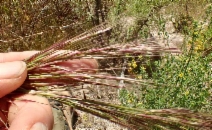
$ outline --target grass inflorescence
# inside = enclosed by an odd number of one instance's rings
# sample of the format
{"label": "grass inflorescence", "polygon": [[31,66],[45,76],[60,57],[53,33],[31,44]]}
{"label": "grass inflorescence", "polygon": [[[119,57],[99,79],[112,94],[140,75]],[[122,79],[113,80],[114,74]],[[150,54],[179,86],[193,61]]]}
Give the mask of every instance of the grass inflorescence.
{"label": "grass inflorescence", "polygon": [[[91,99],[61,95],[59,92],[64,91],[74,90],[76,86],[82,84],[101,85],[102,87],[107,86],[116,88],[121,90],[126,86],[120,86],[120,82],[122,81],[142,87],[155,87],[156,84],[151,81],[133,78],[129,76],[118,76],[99,73],[97,70],[82,68],[84,69],[72,70],[59,65],[59,63],[75,59],[93,59],[97,60],[101,59],[125,59],[133,57],[152,57],[169,53],[182,53],[175,48],[164,48],[151,43],[146,45],[134,43],[124,45],[118,44],[114,44],[106,46],[94,47],[86,49],[70,51],[72,50],[62,50],[67,46],[71,47],[76,42],[88,39],[99,34],[104,33],[110,29],[107,24],[103,24],[69,40],[57,43],[33,56],[25,61],[27,63],[28,71],[28,78],[19,90],[14,93],[26,93],[45,97],[49,99],[54,100],[74,108],[94,115],[119,124],[132,129],[150,129],[154,128],[167,129],[179,129],[188,127],[197,128],[203,128],[207,129],[212,127],[210,121],[211,123],[212,116],[184,109],[161,109],[157,110],[153,109],[143,109],[135,108],[98,101]],[[109,68],[104,68],[100,71],[113,70],[111,69],[122,71],[120,66],[116,66]],[[106,83],[98,82],[92,79],[106,79],[110,82]],[[109,81],[116,81],[117,84],[115,84]]]}

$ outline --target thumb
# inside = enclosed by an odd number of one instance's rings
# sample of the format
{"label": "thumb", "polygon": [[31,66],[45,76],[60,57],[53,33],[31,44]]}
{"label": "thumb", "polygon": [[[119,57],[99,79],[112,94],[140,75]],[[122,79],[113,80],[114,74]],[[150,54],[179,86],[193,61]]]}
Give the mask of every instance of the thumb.
{"label": "thumb", "polygon": [[21,61],[13,61],[15,62],[10,62],[0,63],[0,98],[11,92],[15,90],[19,87],[20,87],[23,82],[24,82],[27,75],[27,71],[25,62]]}

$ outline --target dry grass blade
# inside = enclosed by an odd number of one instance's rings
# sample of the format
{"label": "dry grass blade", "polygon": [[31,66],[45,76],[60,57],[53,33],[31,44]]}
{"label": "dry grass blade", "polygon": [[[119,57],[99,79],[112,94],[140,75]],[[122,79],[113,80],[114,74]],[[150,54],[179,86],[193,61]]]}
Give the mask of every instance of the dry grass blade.
{"label": "dry grass blade", "polygon": [[22,88],[21,92],[30,93],[30,94],[42,96],[50,99],[55,100],[79,110],[89,113],[102,118],[121,125],[132,129],[139,129],[146,130],[155,129],[159,128],[165,130],[169,129],[174,130],[182,130],[190,128],[201,130],[208,130],[212,128],[212,116],[188,110],[189,109],[169,109],[149,110],[141,109],[126,107],[119,105],[115,105],[110,103],[98,101],[87,99],[83,99],[65,96],[66,95],[60,95],[56,94],[59,93],[54,91],[49,92],[39,91],[28,91]]}
{"label": "dry grass blade", "polygon": [[[68,46],[71,48],[73,48],[78,44],[79,44],[78,42],[85,40],[92,37],[93,36],[104,33],[105,32],[111,29],[111,28],[108,24],[104,23],[106,24],[102,24],[91,29],[86,32],[83,33],[73,38],[56,43],[50,47],[46,49],[45,49],[37,54],[36,54],[28,59],[26,61],[28,65],[28,70],[33,69],[36,65],[40,64],[44,61],[45,57],[48,57],[56,53],[58,50],[63,49]],[[91,44],[90,46],[92,46]]]}

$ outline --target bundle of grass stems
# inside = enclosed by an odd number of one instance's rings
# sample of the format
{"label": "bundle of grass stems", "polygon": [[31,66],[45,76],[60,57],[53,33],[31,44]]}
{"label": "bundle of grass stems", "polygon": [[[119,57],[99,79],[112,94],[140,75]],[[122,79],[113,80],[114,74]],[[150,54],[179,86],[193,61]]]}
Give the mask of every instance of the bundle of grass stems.
{"label": "bundle of grass stems", "polygon": [[[212,129],[212,117],[210,115],[181,108],[171,109],[164,109],[150,110],[126,107],[121,105],[104,102],[86,98],[75,97],[60,95],[58,92],[66,90],[74,90],[77,85],[84,84],[98,85],[116,88],[118,89],[122,89],[125,87],[118,84],[120,81],[145,86],[150,86],[155,84],[143,80],[124,76],[119,76],[107,75],[102,73],[98,73],[98,70],[85,68],[72,71],[60,65],[59,63],[75,59],[88,59],[103,60],[117,58],[126,58],[139,56],[141,55],[150,57],[156,54],[167,53],[179,53],[175,48],[163,48],[152,44],[148,46],[141,44],[134,43],[122,45],[117,43],[101,46],[95,43],[87,43],[84,41],[90,40],[96,36],[101,35],[113,28],[107,24],[101,24],[71,39],[61,41],[52,45],[52,46],[39,52],[28,59],[25,60],[28,70],[28,77],[22,86],[13,93],[19,93],[36,95],[44,97],[49,99],[54,100],[78,110],[85,112],[121,125],[131,129],[170,129],[174,130],[190,128],[195,129]],[[113,80],[117,81],[117,85],[109,82],[105,83],[95,81],[91,79],[100,79]],[[107,70],[111,68],[104,68],[101,71]],[[80,45],[83,47],[76,47]]]}

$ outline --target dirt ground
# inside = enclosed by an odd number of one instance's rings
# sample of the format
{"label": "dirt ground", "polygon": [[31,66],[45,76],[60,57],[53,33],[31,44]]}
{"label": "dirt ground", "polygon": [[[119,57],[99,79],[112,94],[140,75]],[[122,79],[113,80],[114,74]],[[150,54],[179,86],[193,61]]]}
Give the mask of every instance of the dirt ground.
{"label": "dirt ground", "polygon": [[[111,122],[92,115],[84,112],[78,111],[76,111],[78,115],[78,119],[76,120],[75,129],[76,130],[126,130],[128,129],[121,126]],[[91,99],[97,99],[101,101],[109,102],[117,104],[119,104],[118,96],[118,92],[117,89],[109,87],[94,85],[84,85],[83,87],[84,89],[84,93],[86,90],[86,97],[90,98]],[[52,130],[69,130],[67,125],[66,124],[65,119],[61,110],[54,108],[53,107],[54,119],[55,117],[54,129]],[[74,94],[75,95],[81,96],[83,95],[82,91],[75,91]],[[104,82],[106,81],[101,81]]]}

